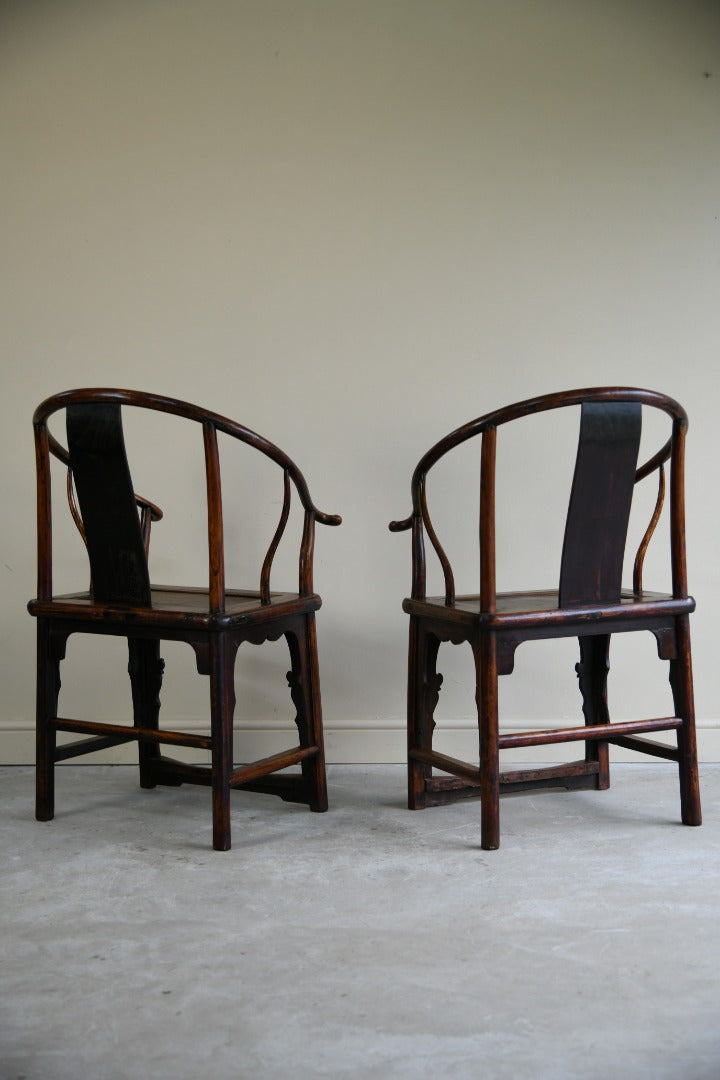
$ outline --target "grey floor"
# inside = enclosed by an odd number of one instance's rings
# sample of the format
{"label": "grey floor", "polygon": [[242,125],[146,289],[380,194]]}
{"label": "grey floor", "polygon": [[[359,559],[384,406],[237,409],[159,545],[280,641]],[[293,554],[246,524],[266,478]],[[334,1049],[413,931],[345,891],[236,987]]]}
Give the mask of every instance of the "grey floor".
{"label": "grey floor", "polygon": [[676,774],[672,765],[615,766],[611,791],[510,796],[502,802],[503,847],[495,853],[479,850],[479,806],[473,801],[411,814],[404,807],[404,769],[394,766],[334,766],[329,769],[331,811],[321,816],[263,795],[233,794],[234,848],[224,855],[210,851],[209,791],[196,788],[139,790],[133,768],[73,766],[58,770],[58,814],[53,824],[33,822],[31,769],[1,768],[2,906],[0,1041],[2,1080],[113,1080],[121,1078],[353,1077],[590,1078],[700,1080],[720,1078],[720,765],[702,770],[705,824],[700,830],[679,826]]}

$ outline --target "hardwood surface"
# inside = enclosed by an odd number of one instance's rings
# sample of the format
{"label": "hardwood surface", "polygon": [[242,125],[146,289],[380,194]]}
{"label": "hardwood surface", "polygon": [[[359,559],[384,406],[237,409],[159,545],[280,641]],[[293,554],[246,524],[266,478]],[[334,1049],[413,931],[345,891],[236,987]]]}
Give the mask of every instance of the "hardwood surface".
{"label": "hardwood surface", "polygon": [[[142,609],[142,621],[157,628],[189,626],[201,628],[224,628],[282,617],[288,614],[316,611],[321,605],[321,598],[315,593],[304,596],[292,593],[271,593],[268,601],[263,602],[260,592],[226,589],[224,611],[219,613],[211,611],[209,590],[201,588],[164,586],[150,586],[150,596],[148,606]],[[45,601],[35,600],[28,604],[30,613],[37,616],[51,613],[57,619],[81,617],[106,623],[122,623],[133,617],[134,605],[119,603],[98,605],[89,591],[61,595]]]}

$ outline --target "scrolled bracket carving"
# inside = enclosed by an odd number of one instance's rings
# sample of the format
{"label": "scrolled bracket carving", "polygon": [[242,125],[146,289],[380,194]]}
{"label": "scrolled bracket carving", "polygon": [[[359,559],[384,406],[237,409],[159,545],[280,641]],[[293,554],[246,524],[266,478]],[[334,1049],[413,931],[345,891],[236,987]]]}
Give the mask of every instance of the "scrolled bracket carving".
{"label": "scrolled bracket carving", "polygon": [[48,658],[51,665],[51,694],[55,704],[54,709],[56,710],[61,687],[60,664],[66,659],[67,643],[69,633],[52,629],[48,636],[48,643],[49,647]]}
{"label": "scrolled bracket carving", "polygon": [[285,673],[290,692],[291,700],[296,711],[294,721],[300,732],[305,710],[305,683],[301,672],[291,670]]}
{"label": "scrolled bracket carving", "polygon": [[585,723],[589,725],[609,722],[607,699],[607,680],[610,669],[609,656],[609,643],[610,639],[607,634],[590,637],[580,637],[579,642],[581,659],[575,666],[582,702],[582,709]]}
{"label": "scrolled bracket carving", "polygon": [[434,718],[435,710],[439,701],[440,692],[443,682],[443,675],[436,671],[428,674],[426,685],[427,689],[427,702],[428,718],[433,732],[437,724]]}
{"label": "scrolled bracket carving", "polygon": [[149,656],[147,646],[154,647],[154,642],[130,640],[129,647],[128,673],[130,677],[134,711],[139,715],[149,709],[152,715],[157,716],[161,707],[160,695],[165,667],[165,660],[161,657]]}

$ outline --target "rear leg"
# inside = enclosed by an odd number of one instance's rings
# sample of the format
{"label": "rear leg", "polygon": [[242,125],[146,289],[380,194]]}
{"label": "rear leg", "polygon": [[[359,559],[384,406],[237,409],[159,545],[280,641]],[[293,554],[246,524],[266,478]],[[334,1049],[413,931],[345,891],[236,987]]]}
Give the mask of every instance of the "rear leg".
{"label": "rear leg", "polygon": [[[609,653],[610,635],[603,634],[579,637],[580,661],[575,667],[583,702],[583,712],[586,725],[610,724],[610,720],[607,698],[607,678],[609,670]],[[597,740],[588,740],[585,744],[585,761],[598,763],[598,770],[595,787],[599,790],[604,790],[610,787],[609,760],[609,747],[607,741]]]}
{"label": "rear leg", "polygon": [[[160,656],[160,641],[156,639],[128,638],[129,657],[128,670],[131,683],[133,705],[134,725],[155,730],[159,729],[160,694],[165,662]],[[155,765],[161,757],[159,743],[153,740],[140,738],[138,742],[139,751],[140,784],[141,788],[152,788],[157,785]]]}

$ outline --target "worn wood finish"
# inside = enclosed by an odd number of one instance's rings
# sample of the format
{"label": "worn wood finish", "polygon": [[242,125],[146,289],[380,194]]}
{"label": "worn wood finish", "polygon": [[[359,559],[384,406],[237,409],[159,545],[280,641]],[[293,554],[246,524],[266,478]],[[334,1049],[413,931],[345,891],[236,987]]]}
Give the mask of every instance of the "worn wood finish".
{"label": "worn wood finish", "polygon": [[[441,439],[421,458],[411,480],[412,512],[407,518],[389,523],[392,532],[412,530],[412,588],[402,607],[411,616],[408,673],[408,802],[415,809],[465,798],[481,799],[481,846],[489,850],[499,845],[499,792],[549,787],[606,789],[609,785],[609,745],[620,745],[651,756],[679,762],[682,822],[701,824],[688,619],[696,604],[687,591],[684,520],[684,444],[688,418],[679,403],[659,393],[635,388],[611,387],[569,391],[530,399],[478,418]],[[495,538],[495,467],[497,440],[502,426],[527,416],[570,406],[580,406],[579,440],[557,588],[497,593]],[[506,734],[499,734],[497,678],[512,673],[516,649],[526,641],[577,636],[581,658],[576,666],[585,726]],[[427,500],[427,473],[439,460],[456,447],[477,435],[481,437],[479,593],[457,595],[453,570],[431,518]],[[654,634],[660,659],[669,661],[675,716],[612,723],[606,698],[611,635],[640,631]],[[442,679],[435,668],[441,642],[470,645],[475,660],[480,749],[478,764],[462,762],[432,750],[433,713]],[[671,595],[649,591],[643,585],[643,561],[663,506],[665,465],[669,465]],[[621,577],[634,485],[657,473],[659,498],[635,559],[632,589],[621,589]],[[499,771],[499,754],[504,749],[584,740],[585,761],[539,768]],[[637,465],[642,409],[665,411],[672,423],[671,438],[641,466]],[[445,583],[444,596],[427,597],[426,533],[439,560]],[[665,729],[677,731],[677,749],[640,736]]]}
{"label": "worn wood finish", "polygon": [[[37,619],[37,818],[48,821],[54,815],[54,766],[57,762],[129,741],[138,742],[141,787],[198,783],[212,788],[213,845],[218,851],[230,848],[230,792],[233,787],[276,794],[285,800],[306,803],[313,811],[327,810],[327,799],[315,619],[321,601],[313,588],[314,524],[339,525],[341,518],[318,511],[311,499],[304,477],[292,460],[274,444],[227,418],[171,398],[117,389],[87,389],[64,392],[42,402],[34,416],[37,475],[38,537],[38,592],[27,608]],[[134,492],[122,431],[122,409],[130,407],[161,411],[196,423],[202,431],[207,487],[208,578],[206,587],[152,585],[147,562],[151,524],[163,518],[158,506]],[[222,488],[217,432],[231,436],[264,454],[283,471],[283,508],[259,572],[259,589],[227,589],[225,579]],[[297,714],[298,744],[260,761],[233,768],[234,669],[237,652],[243,643],[261,644],[286,637],[292,667],[287,679]],[[68,637],[76,632],[127,637],[133,708],[133,726],[59,718],[60,667]],[[198,672],[208,678],[210,689],[210,735],[200,735],[160,728],[159,718],[163,663],[160,653],[161,640],[183,641],[192,647]],[[87,547],[91,574],[91,588],[60,596],[53,593],[52,544],[51,455],[69,469],[67,485],[70,509]],[[298,592],[271,592],[272,564],[288,519],[293,488],[304,511],[304,528],[298,556]],[[211,768],[182,763],[160,753],[162,743],[210,750]],[[49,417],[66,411],[67,450],[47,431]],[[57,747],[58,730],[88,737]],[[300,774],[282,771],[299,764]]]}

